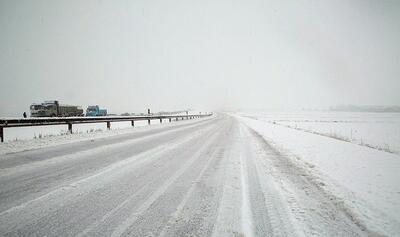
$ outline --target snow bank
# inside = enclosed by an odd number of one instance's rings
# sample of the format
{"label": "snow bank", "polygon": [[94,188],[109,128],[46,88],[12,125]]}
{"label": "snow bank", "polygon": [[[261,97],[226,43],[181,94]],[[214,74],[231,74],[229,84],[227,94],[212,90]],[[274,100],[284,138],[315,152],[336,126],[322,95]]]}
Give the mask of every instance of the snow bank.
{"label": "snow bank", "polygon": [[262,121],[252,118],[236,115],[238,119],[256,131],[281,152],[288,154],[297,162],[322,181],[321,185],[325,185],[325,189],[342,200],[344,205],[352,210],[365,225],[377,232],[393,236],[400,233],[400,156],[393,154],[319,135],[305,132]]}

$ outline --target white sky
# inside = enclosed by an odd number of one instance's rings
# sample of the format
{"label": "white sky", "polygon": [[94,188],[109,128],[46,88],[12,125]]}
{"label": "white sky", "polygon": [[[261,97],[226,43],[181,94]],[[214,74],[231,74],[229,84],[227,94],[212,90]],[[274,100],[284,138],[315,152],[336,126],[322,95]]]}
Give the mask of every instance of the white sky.
{"label": "white sky", "polygon": [[155,111],[191,108],[210,110],[226,109],[299,108],[313,108],[341,104],[400,105],[400,1],[337,0],[325,1],[316,0],[238,1],[191,1],[187,0],[153,1],[53,1],[0,1],[0,116],[15,116],[29,110],[30,103],[56,99],[63,103],[82,105],[99,104],[115,113],[144,111],[149,107]]}

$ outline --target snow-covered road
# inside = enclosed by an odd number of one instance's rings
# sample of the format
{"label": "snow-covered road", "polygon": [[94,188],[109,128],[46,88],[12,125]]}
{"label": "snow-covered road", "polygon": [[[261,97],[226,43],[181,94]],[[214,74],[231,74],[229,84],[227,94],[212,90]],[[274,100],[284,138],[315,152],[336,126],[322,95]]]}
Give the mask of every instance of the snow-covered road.
{"label": "snow-covered road", "polygon": [[236,118],[226,115],[218,115],[208,119],[195,120],[175,126],[161,126],[154,129],[133,131],[124,134],[9,154],[0,155],[0,234],[8,236],[312,236],[366,236],[375,234],[360,222],[330,194],[312,176],[276,150],[258,134]]}

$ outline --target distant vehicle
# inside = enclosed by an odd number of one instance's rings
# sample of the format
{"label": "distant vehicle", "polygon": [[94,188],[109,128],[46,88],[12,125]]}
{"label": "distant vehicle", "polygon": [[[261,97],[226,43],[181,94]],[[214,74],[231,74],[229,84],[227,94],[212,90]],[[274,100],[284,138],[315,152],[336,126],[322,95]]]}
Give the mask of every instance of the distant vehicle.
{"label": "distant vehicle", "polygon": [[97,105],[93,106],[88,106],[88,107],[86,111],[86,116],[106,116],[107,114],[107,110],[99,107],[100,106]]}
{"label": "distant vehicle", "polygon": [[30,106],[30,109],[31,117],[62,117],[79,116],[83,116],[83,110],[80,106],[70,105],[63,105],[59,104],[59,102],[55,100],[56,101],[46,101],[43,103],[39,104],[35,103]]}

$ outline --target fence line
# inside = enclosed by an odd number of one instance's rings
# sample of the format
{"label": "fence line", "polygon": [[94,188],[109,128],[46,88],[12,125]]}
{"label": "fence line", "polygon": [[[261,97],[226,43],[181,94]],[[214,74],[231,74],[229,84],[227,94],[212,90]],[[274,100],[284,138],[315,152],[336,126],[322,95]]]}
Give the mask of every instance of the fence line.
{"label": "fence line", "polygon": [[0,141],[4,143],[4,128],[19,127],[41,126],[62,125],[68,125],[68,129],[71,134],[72,132],[72,125],[75,124],[100,123],[107,123],[107,129],[111,129],[111,122],[118,122],[131,121],[132,128],[134,126],[134,122],[137,121],[147,120],[149,125],[151,120],[160,120],[161,124],[163,119],[168,119],[170,123],[173,119],[178,120],[199,118],[204,117],[211,116],[212,112],[208,114],[176,115],[159,115],[137,116],[115,116],[93,117],[74,117],[52,118],[41,118],[7,119],[0,119]]}

